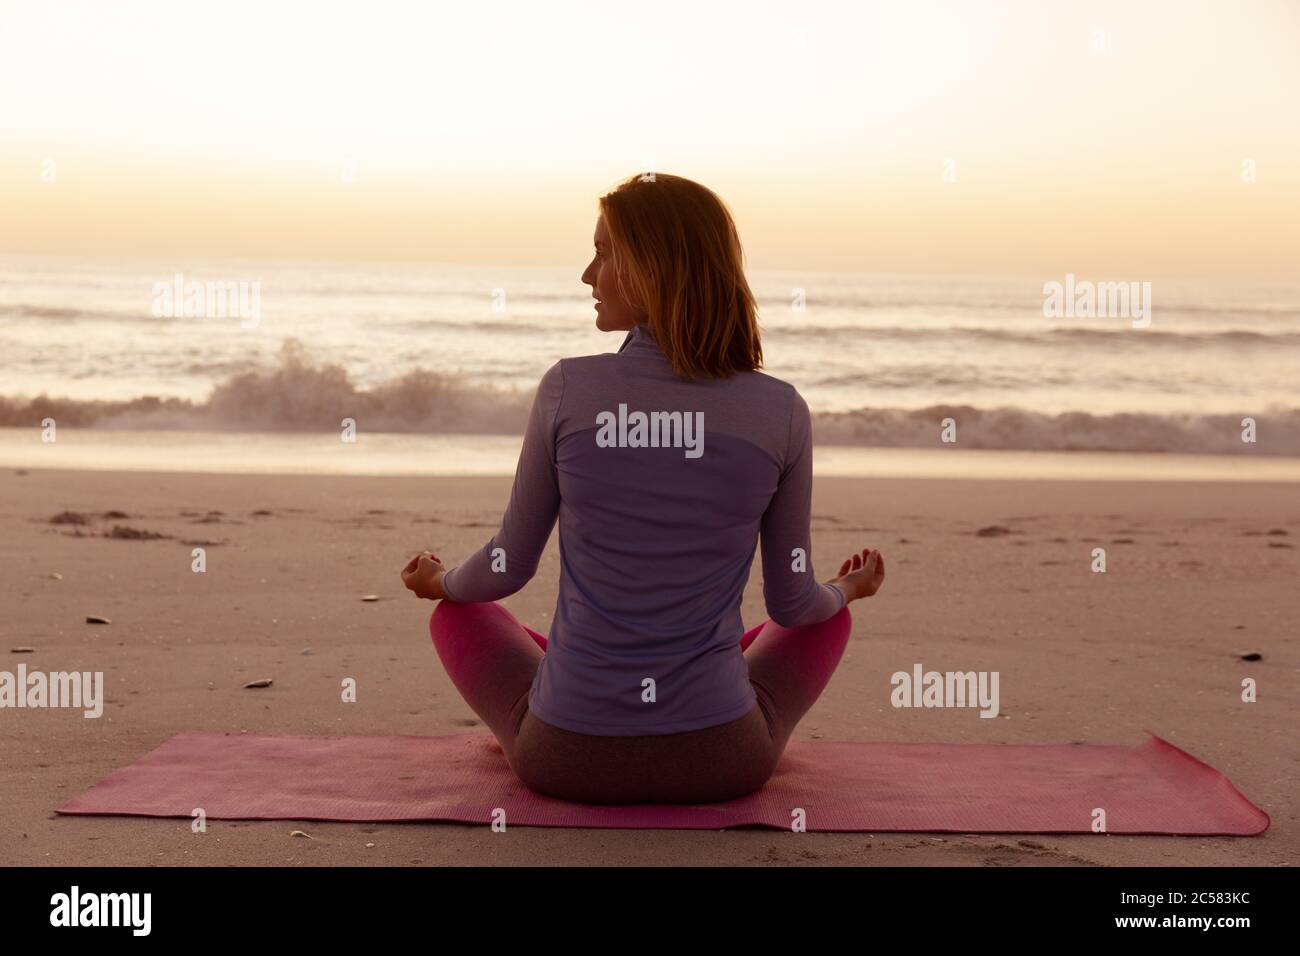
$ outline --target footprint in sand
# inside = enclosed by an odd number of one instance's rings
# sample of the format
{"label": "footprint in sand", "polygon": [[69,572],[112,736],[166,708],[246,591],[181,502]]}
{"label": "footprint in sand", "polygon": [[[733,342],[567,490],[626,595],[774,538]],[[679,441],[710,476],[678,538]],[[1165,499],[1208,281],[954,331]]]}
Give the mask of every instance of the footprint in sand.
{"label": "footprint in sand", "polygon": [[49,523],[62,525],[64,524],[81,526],[88,525],[91,520],[89,516],[84,514],[70,511],[65,511],[55,515],[49,519]]}
{"label": "footprint in sand", "polygon": [[119,525],[114,525],[112,530],[104,533],[102,537],[121,540],[159,540],[168,539],[172,536],[156,532]]}

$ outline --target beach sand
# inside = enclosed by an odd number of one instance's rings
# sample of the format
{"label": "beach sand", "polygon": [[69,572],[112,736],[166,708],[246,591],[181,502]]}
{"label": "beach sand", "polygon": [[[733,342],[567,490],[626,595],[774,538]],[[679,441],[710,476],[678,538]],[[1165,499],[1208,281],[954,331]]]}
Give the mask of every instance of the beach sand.
{"label": "beach sand", "polygon": [[[97,721],[72,710],[0,710],[0,865],[300,864],[435,864],[1282,865],[1297,861],[1296,795],[1300,585],[1300,495],[1295,484],[818,478],[815,495],[813,557],[822,580],[850,551],[872,545],[885,553],[888,578],[879,596],[854,604],[854,638],[828,690],[796,731],[796,738],[1004,743],[1140,743],[1146,727],[1226,773],[1272,820],[1271,830],[1256,838],[788,833],[764,830],[692,831],[577,830],[453,825],[209,821],[207,834],[192,834],[189,819],[59,817],[53,809],[182,730],[272,734],[453,734],[479,726],[441,669],[425,629],[432,607],[403,590],[397,573],[412,552],[427,547],[456,564],[493,534],[508,496],[509,479],[310,477],[9,470],[0,471],[0,670],[103,670],[108,703]],[[894,709],[889,675],[918,663],[935,670],[999,670],[1002,715],[983,720],[974,709]],[[555,535],[536,579],[504,603],[525,623],[545,633],[553,608],[558,562]],[[747,626],[764,619],[757,561],[743,606]],[[104,537],[116,526],[167,535],[157,540]],[[1240,682],[1247,675],[1258,681],[1259,702],[1242,703]],[[340,702],[340,680],[358,680],[358,703]],[[190,551],[207,547],[207,572],[192,574]],[[1107,550],[1107,574],[1090,571],[1092,548]],[[50,522],[63,511],[87,515],[85,525]],[[273,677],[270,688],[244,689],[246,681]],[[110,625],[86,624],[87,614],[111,618]]]}

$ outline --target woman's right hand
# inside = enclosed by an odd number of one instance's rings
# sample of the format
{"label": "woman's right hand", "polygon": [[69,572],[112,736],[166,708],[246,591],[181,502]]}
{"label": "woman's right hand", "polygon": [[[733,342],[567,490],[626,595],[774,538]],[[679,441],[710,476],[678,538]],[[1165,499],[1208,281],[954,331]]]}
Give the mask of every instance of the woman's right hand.
{"label": "woman's right hand", "polygon": [[878,550],[867,548],[842,563],[839,575],[828,582],[841,588],[850,602],[857,599],[874,595],[882,585],[885,574],[883,557]]}
{"label": "woman's right hand", "polygon": [[430,552],[425,551],[412,557],[401,573],[402,583],[418,597],[423,599],[438,600],[446,598],[446,594],[441,585],[442,578],[445,573],[445,568],[438,558]]}

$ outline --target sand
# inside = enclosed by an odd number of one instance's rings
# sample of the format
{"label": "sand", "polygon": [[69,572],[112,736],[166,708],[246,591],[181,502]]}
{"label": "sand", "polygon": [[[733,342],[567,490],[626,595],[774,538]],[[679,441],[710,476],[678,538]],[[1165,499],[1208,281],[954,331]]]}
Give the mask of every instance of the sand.
{"label": "sand", "polygon": [[[59,817],[53,809],[181,730],[295,734],[450,734],[479,726],[440,668],[425,631],[431,605],[404,592],[397,573],[411,552],[428,547],[456,563],[490,536],[508,496],[509,479],[309,477],[5,470],[0,477],[0,670],[103,670],[106,689],[105,715],[95,721],[70,710],[0,710],[0,865],[431,864],[1280,865],[1297,862],[1297,621],[1300,609],[1300,495],[1295,484],[823,478],[816,483],[813,558],[822,578],[848,552],[868,545],[884,551],[889,575],[880,595],[854,605],[854,637],[830,688],[795,733],[798,738],[911,741],[1139,743],[1147,727],[1226,773],[1274,822],[1256,838],[785,833],[772,831],[634,831],[513,828],[495,835],[486,826],[209,821],[207,834],[191,834],[189,820]],[[1000,671],[1001,715],[983,720],[974,710],[894,709],[889,675],[919,662],[928,669]],[[555,536],[536,579],[505,603],[524,622],[545,632],[553,606],[558,563]],[[743,605],[747,625],[763,619],[757,564]],[[102,536],[116,526],[167,535],[157,540]],[[338,687],[346,675],[358,679],[358,702],[342,704]],[[1239,684],[1246,675],[1258,681],[1259,702],[1242,703]],[[1094,547],[1107,548],[1107,573],[1089,570]],[[207,572],[190,571],[194,546],[207,548]],[[86,516],[85,525],[50,523],[65,510]],[[270,688],[244,689],[246,681],[273,677]],[[111,625],[85,624],[86,615],[105,615]],[[976,534],[995,524],[1009,533]]]}

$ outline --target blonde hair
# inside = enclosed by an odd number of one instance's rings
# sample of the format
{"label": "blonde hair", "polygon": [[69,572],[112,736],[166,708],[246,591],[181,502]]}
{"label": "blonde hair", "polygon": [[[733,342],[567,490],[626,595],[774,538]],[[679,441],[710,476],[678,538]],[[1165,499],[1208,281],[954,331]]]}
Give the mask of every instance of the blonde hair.
{"label": "blonde hair", "polygon": [[763,367],[756,302],[743,272],[743,253],[732,216],[720,198],[704,186],[679,176],[657,173],[632,176],[600,199],[600,209],[611,237],[611,253],[620,292],[628,303],[645,310],[656,341],[680,377],[722,378]]}

